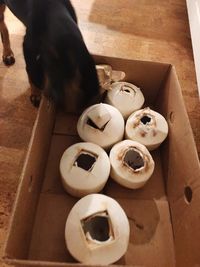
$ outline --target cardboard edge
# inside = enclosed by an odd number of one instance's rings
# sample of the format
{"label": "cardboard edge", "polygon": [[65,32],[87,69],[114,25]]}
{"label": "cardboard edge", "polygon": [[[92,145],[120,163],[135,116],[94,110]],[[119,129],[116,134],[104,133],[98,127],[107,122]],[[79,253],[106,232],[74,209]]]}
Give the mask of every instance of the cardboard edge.
{"label": "cardboard edge", "polygon": [[[106,56],[100,53],[92,53],[92,55],[95,60],[95,62],[99,60],[97,59],[103,59],[102,64],[106,64],[104,63],[104,59],[108,59],[109,62],[110,60],[110,59],[118,61],[125,61],[123,60],[129,61],[148,64],[155,64],[169,66],[169,67],[173,65],[171,64],[166,62],[162,62],[150,60],[144,60],[132,58],[128,57],[130,58],[123,56],[118,57],[112,56],[113,57],[109,56]],[[99,62],[98,64],[100,64]]]}
{"label": "cardboard edge", "polygon": [[[167,189],[167,185],[166,181],[165,174],[163,167],[163,160],[162,153],[164,152],[160,151],[160,155],[161,161],[162,170],[164,181],[164,187],[167,200],[168,201],[169,213],[171,225],[173,238],[174,244],[174,254],[175,252],[175,236],[172,217],[172,212],[169,199],[168,198]],[[171,64],[169,64],[169,67],[163,80],[160,86],[160,89],[156,97],[156,100],[155,100],[157,103],[157,100],[159,97],[160,92],[162,88],[166,85],[166,83],[169,78],[169,74],[172,70],[173,67],[175,67]],[[175,254],[174,261],[175,261],[174,265],[176,266],[176,256]],[[180,90],[180,86],[179,84],[179,88]],[[167,118],[166,119],[167,121]]]}
{"label": "cardboard edge", "polygon": [[[27,267],[40,267],[38,266],[47,267],[84,267],[92,266],[95,267],[108,267],[108,265],[87,265],[79,263],[62,263],[56,262],[40,261],[22,260],[14,260],[7,259],[5,262],[9,265],[13,265],[14,263],[14,266]],[[143,265],[126,265],[126,267],[146,267]],[[120,265],[112,264],[113,265],[109,265],[109,267],[124,267],[124,265]]]}
{"label": "cardboard edge", "polygon": [[188,141],[190,138],[190,141],[192,145],[193,149],[191,151],[195,152],[193,154],[194,161],[199,167],[199,175],[200,173],[200,161],[199,161],[197,149],[195,141],[193,132],[191,126],[188,114],[186,108],[185,103],[182,92],[178,78],[177,72],[176,71],[175,66],[172,65],[172,69],[174,72],[175,78],[178,83],[178,91],[180,99],[182,103],[182,108],[188,124],[189,125],[188,129],[189,131],[189,135],[187,135]]}
{"label": "cardboard edge", "polygon": [[160,85],[160,88],[159,88],[157,96],[156,95],[154,106],[158,101],[158,100],[160,93],[161,92],[163,87],[165,87],[167,81],[169,77],[169,75],[173,67],[173,65],[172,64],[168,64],[168,68],[162,81]]}
{"label": "cardboard edge", "polygon": [[[19,182],[14,202],[12,209],[8,227],[7,234],[5,241],[5,243],[3,246],[3,255],[2,257],[3,261],[8,263],[9,264],[13,264],[15,261],[14,262],[11,260],[12,258],[7,251],[8,249],[9,240],[11,239],[12,231],[11,231],[15,218],[17,212],[18,202],[20,197],[22,184],[23,184],[25,174],[28,164],[32,149],[34,141],[36,134],[37,127],[41,116],[41,111],[44,107],[45,105],[49,108],[52,104],[44,97],[43,97],[40,104],[38,111],[33,127],[25,158],[22,170],[20,176]],[[55,109],[54,105],[52,109],[55,110]]]}
{"label": "cardboard edge", "polygon": [[161,62],[150,60],[142,60],[133,58],[123,57],[124,56],[116,57],[106,56],[100,53],[94,53],[96,54],[92,54],[92,56],[97,64],[104,64],[109,63],[111,59],[114,61],[124,62],[125,61],[129,61],[134,62],[132,61],[139,63],[153,65],[156,63],[157,65],[164,66],[171,66],[171,64],[166,62]]}
{"label": "cardboard edge", "polygon": [[[170,72],[173,72],[173,75],[177,86],[175,87],[178,89],[176,89],[181,105],[180,109],[181,108],[184,119],[185,117],[185,122],[187,125],[188,134],[183,138],[186,138],[187,139],[187,143],[189,143],[191,148],[190,151],[186,151],[192,155],[190,157],[191,161],[195,167],[194,169],[197,174],[196,177],[199,178],[200,176],[200,162],[198,156],[196,144],[194,138],[193,132],[191,126],[189,118],[185,105],[184,100],[181,89],[177,74],[174,65],[170,65],[166,78],[163,82],[163,85],[161,85],[161,87],[165,85],[167,82],[168,81]],[[167,115],[166,113],[165,116],[166,121],[167,119],[168,124],[171,124],[169,116],[170,116],[171,111],[168,111]],[[180,195],[175,198],[172,199],[174,203],[179,200],[182,196],[183,195]],[[160,94],[158,94],[156,101],[157,103],[160,96]],[[163,149],[161,149],[161,157],[163,158]],[[166,186],[166,190],[167,190],[167,179],[165,179]],[[193,173],[192,173],[191,177],[195,174]],[[168,196],[167,191],[166,191],[166,195]],[[164,167],[163,165],[163,169],[166,169]],[[171,200],[169,196],[169,201]],[[165,143],[167,141],[166,139]],[[163,159],[162,160],[163,163]]]}
{"label": "cardboard edge", "polygon": [[[176,97],[178,98],[179,108],[180,109],[179,116],[180,118],[180,111],[185,124],[187,128],[187,134],[184,135],[184,142],[190,144],[191,149],[187,150],[187,157],[192,164],[193,168],[188,169],[186,176],[189,179],[185,180],[183,176],[182,179],[177,181],[177,186],[182,188],[182,191],[178,190],[177,194],[172,193],[171,195],[168,189],[168,177],[169,173],[165,173],[166,193],[169,203],[169,208],[171,220],[175,250],[175,254],[176,266],[184,266],[179,263],[184,263],[184,256],[186,260],[192,251],[185,251],[184,254],[180,254],[180,248],[184,249],[184,242],[182,243],[177,240],[177,225],[180,221],[179,231],[180,229],[179,237],[184,235],[183,227],[182,224],[184,224],[182,221],[183,212],[188,213],[191,208],[189,204],[183,202],[184,200],[184,186],[190,186],[195,196],[196,189],[200,187],[200,162],[199,162],[197,150],[190,122],[187,111],[185,105],[184,100],[175,67],[171,64],[170,72],[166,78],[165,85],[172,79],[172,80],[176,87]],[[174,111],[167,108],[166,118],[169,124],[173,127],[172,123],[169,115]],[[192,243],[192,238],[185,238],[185,243]],[[167,149],[169,145],[167,142],[165,145],[165,149]],[[161,151],[162,157],[162,163],[164,159],[163,155],[163,151]],[[163,164],[163,169],[167,170],[167,164],[165,167]],[[182,212],[180,209],[179,202],[183,203],[181,204]],[[158,100],[163,99],[158,94]],[[195,205],[195,203],[191,203],[191,205]]]}
{"label": "cardboard edge", "polygon": [[[192,192],[195,193],[196,189],[200,187],[200,161],[199,161],[197,149],[194,137],[189,118],[186,108],[183,96],[176,71],[174,66],[172,66],[172,71],[173,69],[175,78],[179,85],[178,88],[178,92],[180,99],[182,103],[182,111],[186,120],[186,122],[188,126],[188,133],[185,137],[187,141],[186,142],[190,143],[191,149],[186,152],[191,155],[189,157],[192,163],[195,168],[195,172],[191,173],[191,177],[196,178],[196,183],[192,189]],[[175,219],[174,212],[173,208],[177,209],[176,208],[181,198],[185,197],[183,192],[182,196],[178,196],[178,198],[176,199],[169,200],[170,214],[172,222],[172,227],[174,238],[175,251],[176,255],[175,259],[176,259],[177,266],[183,266],[182,264],[186,261],[182,258],[183,254],[179,255],[180,251],[176,247],[177,240],[176,239],[176,234],[174,231],[174,223],[173,223]],[[185,210],[190,209],[192,209],[192,207],[184,201],[185,206]],[[189,258],[190,252],[186,251],[185,252],[184,257]],[[197,224],[199,223],[196,219],[192,222]],[[196,266],[200,263],[195,262],[195,266]],[[187,240],[187,242],[191,242],[193,240]],[[189,178],[188,183],[190,186],[190,180]],[[195,205],[192,201],[191,205]],[[180,234],[183,236],[184,234],[185,233]],[[179,222],[180,220],[182,221],[180,217]],[[200,217],[200,212],[199,215]],[[192,262],[188,263],[189,264]]]}

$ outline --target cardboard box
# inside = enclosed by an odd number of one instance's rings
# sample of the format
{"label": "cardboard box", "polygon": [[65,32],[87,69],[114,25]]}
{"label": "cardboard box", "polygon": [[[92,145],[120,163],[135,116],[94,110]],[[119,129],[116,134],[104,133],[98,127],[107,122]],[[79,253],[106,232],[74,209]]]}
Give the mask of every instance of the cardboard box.
{"label": "cardboard box", "polygon": [[[120,265],[173,267],[171,266],[200,266],[200,167],[190,125],[184,105],[179,84],[174,67],[168,64],[120,59],[107,57],[95,56],[96,62],[110,64],[114,69],[126,71],[126,80],[140,87],[145,95],[146,103],[165,116],[169,125],[169,136],[159,149],[152,153],[156,166],[153,176],[143,188],[135,191],[123,188],[110,180],[102,192],[115,198],[125,210],[129,219],[131,228],[130,244],[126,255],[115,264]],[[5,249],[5,261],[16,266],[77,266],[76,261],[71,257],[66,249],[64,238],[64,231],[66,219],[71,208],[76,203],[77,199],[70,196],[63,190],[59,173],[59,163],[61,155],[66,148],[79,140],[76,130],[77,116],[56,112],[52,104],[43,98],[33,131],[15,203],[9,234]]]}

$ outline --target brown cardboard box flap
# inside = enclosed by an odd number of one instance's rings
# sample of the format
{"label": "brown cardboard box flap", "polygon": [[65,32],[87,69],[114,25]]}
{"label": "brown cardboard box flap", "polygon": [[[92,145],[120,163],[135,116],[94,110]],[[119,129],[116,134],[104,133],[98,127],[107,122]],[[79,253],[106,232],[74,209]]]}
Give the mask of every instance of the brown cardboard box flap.
{"label": "brown cardboard box flap", "polygon": [[49,145],[53,124],[53,120],[55,112],[54,107],[45,99],[43,99],[33,128],[32,136],[30,141],[28,150],[19,184],[15,202],[13,209],[8,237],[6,244],[5,257],[12,258],[17,258],[21,259],[27,256],[31,237],[30,233],[32,230],[38,199],[38,195],[40,191],[45,166],[46,162],[46,156],[49,150]]}

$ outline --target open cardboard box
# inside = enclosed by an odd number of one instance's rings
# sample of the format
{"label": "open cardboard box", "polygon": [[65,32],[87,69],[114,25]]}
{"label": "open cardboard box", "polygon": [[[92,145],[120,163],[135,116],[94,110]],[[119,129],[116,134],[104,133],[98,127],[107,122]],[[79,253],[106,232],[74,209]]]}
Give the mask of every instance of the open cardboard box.
{"label": "open cardboard box", "polygon": [[[131,190],[123,188],[110,179],[103,191],[103,193],[115,198],[124,209],[129,219],[131,230],[130,243],[126,255],[115,264],[118,265],[145,266],[159,266],[163,267],[182,266],[200,266],[200,167],[190,125],[184,105],[179,84],[174,67],[168,64],[95,56],[96,62],[109,64],[116,70],[126,71],[126,80],[133,83],[141,88],[146,100],[146,105],[152,106],[167,119],[169,126],[169,136],[159,149],[152,153],[156,166],[153,176],[143,188],[138,190]],[[64,238],[64,231],[66,219],[70,210],[77,200],[69,195],[63,190],[59,173],[59,163],[61,155],[67,147],[79,140],[76,130],[77,116],[70,114],[64,114],[55,111],[55,107],[44,98],[39,109],[22,174],[14,208],[9,234],[5,249],[5,262],[19,266],[75,266],[80,265],[70,255],[66,248]]]}

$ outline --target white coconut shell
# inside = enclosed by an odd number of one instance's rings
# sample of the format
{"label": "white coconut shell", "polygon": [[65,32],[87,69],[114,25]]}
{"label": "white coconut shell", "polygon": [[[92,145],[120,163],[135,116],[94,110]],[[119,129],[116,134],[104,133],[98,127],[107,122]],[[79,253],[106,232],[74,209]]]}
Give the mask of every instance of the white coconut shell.
{"label": "white coconut shell", "polygon": [[[72,256],[80,262],[86,264],[90,264],[105,265],[113,263],[120,259],[126,252],[129,244],[130,226],[126,214],[119,204],[113,199],[107,196],[100,194],[91,194],[81,199],[74,205],[67,218],[65,230],[65,238],[67,247]],[[92,217],[93,223],[91,228],[86,228],[85,223],[89,221]],[[103,222],[104,220],[108,222],[107,227]],[[96,223],[99,218],[99,224]],[[104,233],[102,237],[102,232]]]}
{"label": "white coconut shell", "polygon": [[[82,140],[93,143],[97,144],[105,149],[109,149],[116,143],[122,140],[124,135],[124,120],[120,112],[114,107],[110,105],[101,103],[102,104],[97,104],[90,107],[85,110],[80,117],[77,124],[77,129],[78,133]],[[91,126],[93,125],[94,123],[95,127]],[[92,121],[92,125],[91,124]]]}
{"label": "white coconut shell", "polygon": [[144,103],[144,97],[140,89],[134,85],[130,83],[126,82],[116,82],[111,85],[110,89],[107,93],[106,102],[107,103],[116,107],[121,113],[125,119],[132,113],[142,107]]}
{"label": "white coconut shell", "polygon": [[[149,108],[145,108],[137,111],[132,114],[128,119],[126,123],[125,134],[126,138],[129,139],[140,142],[141,143],[147,147],[150,151],[155,149],[159,147],[161,143],[165,140],[168,134],[168,126],[167,122],[163,116],[157,112],[154,111]],[[144,119],[144,123],[142,122]]]}
{"label": "white coconut shell", "polygon": [[[111,172],[110,176],[118,183],[123,186],[132,189],[136,189],[144,186],[151,176],[154,170],[154,160],[145,146],[137,142],[130,140],[125,140],[118,143],[111,149],[110,154]],[[130,152],[129,156],[128,156],[127,152]],[[128,164],[129,161],[132,165]],[[133,156],[132,153],[130,153],[133,152]]]}
{"label": "white coconut shell", "polygon": [[106,90],[110,90],[111,83],[114,81],[120,81],[124,79],[125,77],[125,73],[121,71],[113,70],[111,66],[110,65],[102,64],[98,64],[100,65],[96,65],[96,68],[98,76],[99,82],[101,89],[101,93],[102,93]]}
{"label": "white coconut shell", "polygon": [[112,82],[116,82],[124,80],[126,76],[125,72],[122,71],[112,70],[112,77],[111,75]]}
{"label": "white coconut shell", "polygon": [[81,197],[91,193],[95,193],[101,191],[105,185],[109,177],[110,171],[110,163],[109,158],[105,151],[99,146],[95,144],[91,143],[78,143],[71,146],[64,152],[60,161],[60,172],[63,186],[68,193],[72,195],[77,197]]}
{"label": "white coconut shell", "polygon": [[97,74],[98,76],[99,82],[101,89],[102,92],[106,90],[109,90],[110,85],[112,80],[111,81],[112,71],[112,67],[108,65],[102,64],[98,65],[96,65]]}

